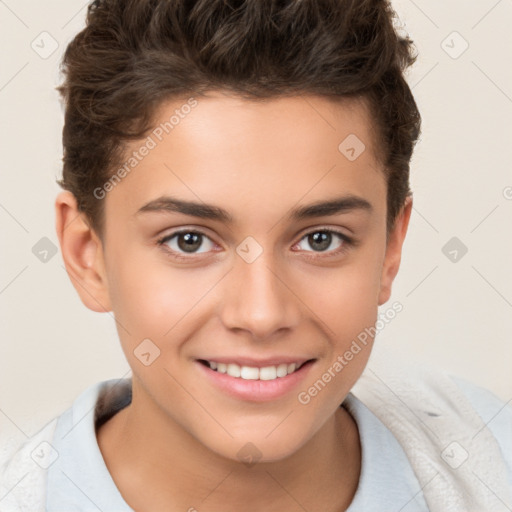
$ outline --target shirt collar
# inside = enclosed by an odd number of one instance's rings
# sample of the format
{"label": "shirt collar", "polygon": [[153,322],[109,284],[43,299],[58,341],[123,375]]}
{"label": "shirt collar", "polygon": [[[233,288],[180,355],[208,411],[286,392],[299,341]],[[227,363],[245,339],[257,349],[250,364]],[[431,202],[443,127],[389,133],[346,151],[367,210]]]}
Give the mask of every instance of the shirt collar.
{"label": "shirt collar", "polygon": [[125,379],[112,379],[95,384],[86,389],[74,402],[72,406],[59,417],[51,447],[56,452],[57,458],[48,470],[46,508],[52,512],[68,512],[73,509],[83,512],[134,512],[123,499],[106,466],[97,442],[96,427],[105,422],[117,412],[131,402],[131,378]]}
{"label": "shirt collar", "polygon": [[[82,512],[133,512],[122,497],[106,466],[97,442],[96,431],[98,427],[131,402],[132,396],[131,378],[107,380],[90,386],[76,399],[72,406],[59,417],[51,447],[59,455],[48,471],[46,510],[53,512],[68,512],[73,509]],[[390,432],[353,394],[349,393],[344,402],[344,406],[355,419],[361,436],[362,460],[360,480],[356,494],[347,512],[352,510],[371,509],[373,505],[377,506],[381,497],[370,488],[378,482],[387,482],[386,487],[399,504],[404,487],[413,495],[419,491],[419,485],[402,450]],[[384,467],[374,462],[380,459],[396,461],[396,467]]]}

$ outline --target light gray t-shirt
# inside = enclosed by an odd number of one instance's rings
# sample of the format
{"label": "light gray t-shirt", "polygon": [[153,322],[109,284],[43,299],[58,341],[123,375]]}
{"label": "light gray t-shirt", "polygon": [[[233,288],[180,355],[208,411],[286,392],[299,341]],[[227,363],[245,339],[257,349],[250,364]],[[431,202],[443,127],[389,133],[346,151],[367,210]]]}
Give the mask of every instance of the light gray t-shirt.
{"label": "light gray t-shirt", "polygon": [[[95,428],[131,402],[131,379],[112,380],[97,383],[86,389],[58,419],[51,446],[44,446],[46,461],[53,461],[47,471],[47,489],[46,512],[133,512],[122,497],[105,465],[96,439]],[[402,448],[393,435],[371,411],[350,392],[343,404],[354,418],[358,426],[362,450],[362,465],[358,488],[348,512],[423,512],[428,511],[419,483]],[[498,442],[506,460],[509,481],[512,486],[512,409],[508,407],[503,413],[503,404],[490,392],[459,379],[455,379],[477,411],[488,425]],[[200,511],[199,504],[191,504]]]}

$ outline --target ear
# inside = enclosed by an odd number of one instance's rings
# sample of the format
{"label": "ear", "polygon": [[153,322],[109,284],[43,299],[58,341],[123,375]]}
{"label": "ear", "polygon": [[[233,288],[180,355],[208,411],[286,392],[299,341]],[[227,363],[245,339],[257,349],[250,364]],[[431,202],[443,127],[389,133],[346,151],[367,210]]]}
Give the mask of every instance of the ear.
{"label": "ear", "polygon": [[391,295],[392,284],[394,279],[398,272],[401,260],[402,246],[406,235],[412,209],[412,196],[408,196],[400,213],[397,217],[393,228],[388,239],[381,279],[378,303],[379,306],[387,302]]}
{"label": "ear", "polygon": [[79,212],[75,196],[70,191],[62,191],[57,197],[55,202],[56,222],[56,229],[66,270],[84,305],[95,312],[107,312],[111,310],[111,306],[105,269],[103,247],[100,239],[88,223],[84,214]]}

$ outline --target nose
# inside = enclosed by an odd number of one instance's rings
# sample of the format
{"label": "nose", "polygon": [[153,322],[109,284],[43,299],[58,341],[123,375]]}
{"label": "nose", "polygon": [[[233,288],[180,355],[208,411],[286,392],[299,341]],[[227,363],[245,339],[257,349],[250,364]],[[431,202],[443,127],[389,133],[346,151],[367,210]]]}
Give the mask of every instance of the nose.
{"label": "nose", "polygon": [[238,257],[235,258],[234,267],[225,281],[225,300],[222,307],[221,318],[226,328],[233,330],[244,330],[250,332],[253,338],[261,340],[266,340],[279,331],[292,328],[298,324],[300,313],[300,301],[294,293],[289,278],[273,264],[271,251],[264,251],[255,261],[249,263]]}

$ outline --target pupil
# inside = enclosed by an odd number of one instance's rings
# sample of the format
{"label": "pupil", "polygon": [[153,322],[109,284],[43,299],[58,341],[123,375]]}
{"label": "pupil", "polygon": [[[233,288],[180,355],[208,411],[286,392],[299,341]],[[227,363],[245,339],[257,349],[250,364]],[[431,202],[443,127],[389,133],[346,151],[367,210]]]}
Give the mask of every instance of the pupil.
{"label": "pupil", "polygon": [[[192,252],[201,246],[201,235],[194,233],[186,233],[178,236],[178,245],[183,251]],[[330,245],[332,237],[331,233],[325,232],[317,232],[307,236],[312,247],[317,249],[319,251],[325,251]]]}
{"label": "pupil", "polygon": [[188,252],[192,252],[196,249],[198,249],[201,245],[200,235],[196,233],[188,233],[184,234],[180,234],[178,237],[178,246],[183,250]]}
{"label": "pupil", "polygon": [[316,244],[320,245],[316,247],[319,251],[323,251],[327,249],[330,245],[332,237],[331,233],[325,232],[317,232],[309,235],[309,242],[314,249]]}

